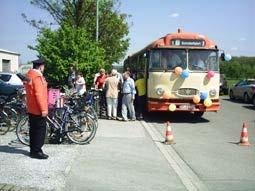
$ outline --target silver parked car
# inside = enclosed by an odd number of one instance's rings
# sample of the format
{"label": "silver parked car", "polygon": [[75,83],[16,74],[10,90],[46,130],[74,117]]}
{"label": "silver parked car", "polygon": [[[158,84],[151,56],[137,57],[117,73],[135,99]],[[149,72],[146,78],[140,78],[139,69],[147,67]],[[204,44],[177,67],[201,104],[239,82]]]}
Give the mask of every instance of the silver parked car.
{"label": "silver parked car", "polygon": [[253,101],[255,92],[255,79],[248,79],[246,80],[242,80],[240,81],[232,87],[230,89],[230,99],[242,99],[245,103],[249,103],[249,102]]}

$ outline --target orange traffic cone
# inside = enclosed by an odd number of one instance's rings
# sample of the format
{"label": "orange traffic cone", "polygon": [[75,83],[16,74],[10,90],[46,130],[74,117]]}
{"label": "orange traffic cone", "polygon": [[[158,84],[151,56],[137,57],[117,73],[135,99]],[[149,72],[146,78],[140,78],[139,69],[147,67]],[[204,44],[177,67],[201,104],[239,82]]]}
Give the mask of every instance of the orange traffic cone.
{"label": "orange traffic cone", "polygon": [[244,122],[243,125],[242,129],[241,134],[239,145],[242,146],[250,146],[250,144],[248,138],[248,128],[247,130],[248,126],[246,122]]}
{"label": "orange traffic cone", "polygon": [[168,123],[167,121],[166,126],[166,133],[165,142],[164,143],[168,145],[176,143],[174,141],[173,133],[172,135],[172,129],[169,121]]}

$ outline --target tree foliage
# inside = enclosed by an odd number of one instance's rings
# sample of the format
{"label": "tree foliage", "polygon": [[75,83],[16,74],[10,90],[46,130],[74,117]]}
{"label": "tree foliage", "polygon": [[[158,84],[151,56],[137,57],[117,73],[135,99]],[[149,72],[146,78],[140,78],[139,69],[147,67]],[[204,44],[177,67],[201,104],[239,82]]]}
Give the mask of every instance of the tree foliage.
{"label": "tree foliage", "polygon": [[241,56],[243,57],[233,57],[231,61],[227,62],[221,62],[220,65],[221,73],[225,74],[227,78],[235,79],[254,78],[255,78],[255,57],[247,57]]}
{"label": "tree foliage", "polygon": [[68,70],[70,66],[74,66],[85,75],[85,79],[87,84],[91,84],[93,79],[92,74],[95,74],[100,68],[104,66],[104,50],[98,47],[97,43],[90,40],[86,31],[81,28],[77,28],[75,29],[69,26],[64,25],[55,31],[48,29],[43,29],[38,36],[37,41],[37,45],[33,47],[30,47],[38,52],[40,56],[45,58],[47,62],[45,75],[49,81],[51,86],[68,84],[67,83]]}
{"label": "tree foliage", "polygon": [[[107,66],[110,66],[112,63],[117,62],[124,57],[129,45],[129,40],[127,37],[129,31],[128,26],[127,19],[129,15],[120,13],[119,8],[119,0],[99,0],[99,46],[104,49],[105,57],[105,62]],[[83,28],[87,32],[87,36],[91,41],[95,41],[96,37],[96,0],[31,0],[32,4],[48,12],[59,26],[67,25],[75,29],[79,28]],[[38,20],[40,21],[33,20],[29,20],[24,13],[23,16],[27,22],[39,29],[42,29],[51,25],[52,24],[46,21]]]}

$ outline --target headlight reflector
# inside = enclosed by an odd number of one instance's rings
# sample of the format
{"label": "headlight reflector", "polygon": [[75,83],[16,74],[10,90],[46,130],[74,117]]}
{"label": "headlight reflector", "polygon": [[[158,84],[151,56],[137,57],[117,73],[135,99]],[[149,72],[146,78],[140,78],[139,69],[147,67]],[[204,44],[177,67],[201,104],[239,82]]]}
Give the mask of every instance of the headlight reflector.
{"label": "headlight reflector", "polygon": [[157,88],[156,90],[156,94],[160,96],[162,96],[164,93],[165,92],[163,88]]}
{"label": "headlight reflector", "polygon": [[212,89],[209,91],[209,95],[212,97],[216,96],[217,92],[216,89]]}

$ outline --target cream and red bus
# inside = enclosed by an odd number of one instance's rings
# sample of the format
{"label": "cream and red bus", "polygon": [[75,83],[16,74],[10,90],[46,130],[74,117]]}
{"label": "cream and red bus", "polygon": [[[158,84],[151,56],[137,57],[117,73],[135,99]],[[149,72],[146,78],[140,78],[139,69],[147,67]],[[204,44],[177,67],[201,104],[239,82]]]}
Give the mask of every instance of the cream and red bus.
{"label": "cream and red bus", "polygon": [[165,112],[170,111],[194,112],[196,116],[201,117],[204,112],[211,111],[215,112],[219,110],[220,106],[219,99],[220,74],[219,73],[219,50],[216,44],[211,40],[205,36],[197,33],[183,32],[179,29],[176,33],[169,34],[155,41],[136,53],[128,57],[124,62],[124,68],[130,68],[133,74],[143,73],[147,83],[147,109],[149,112],[156,111],[161,111]]}

